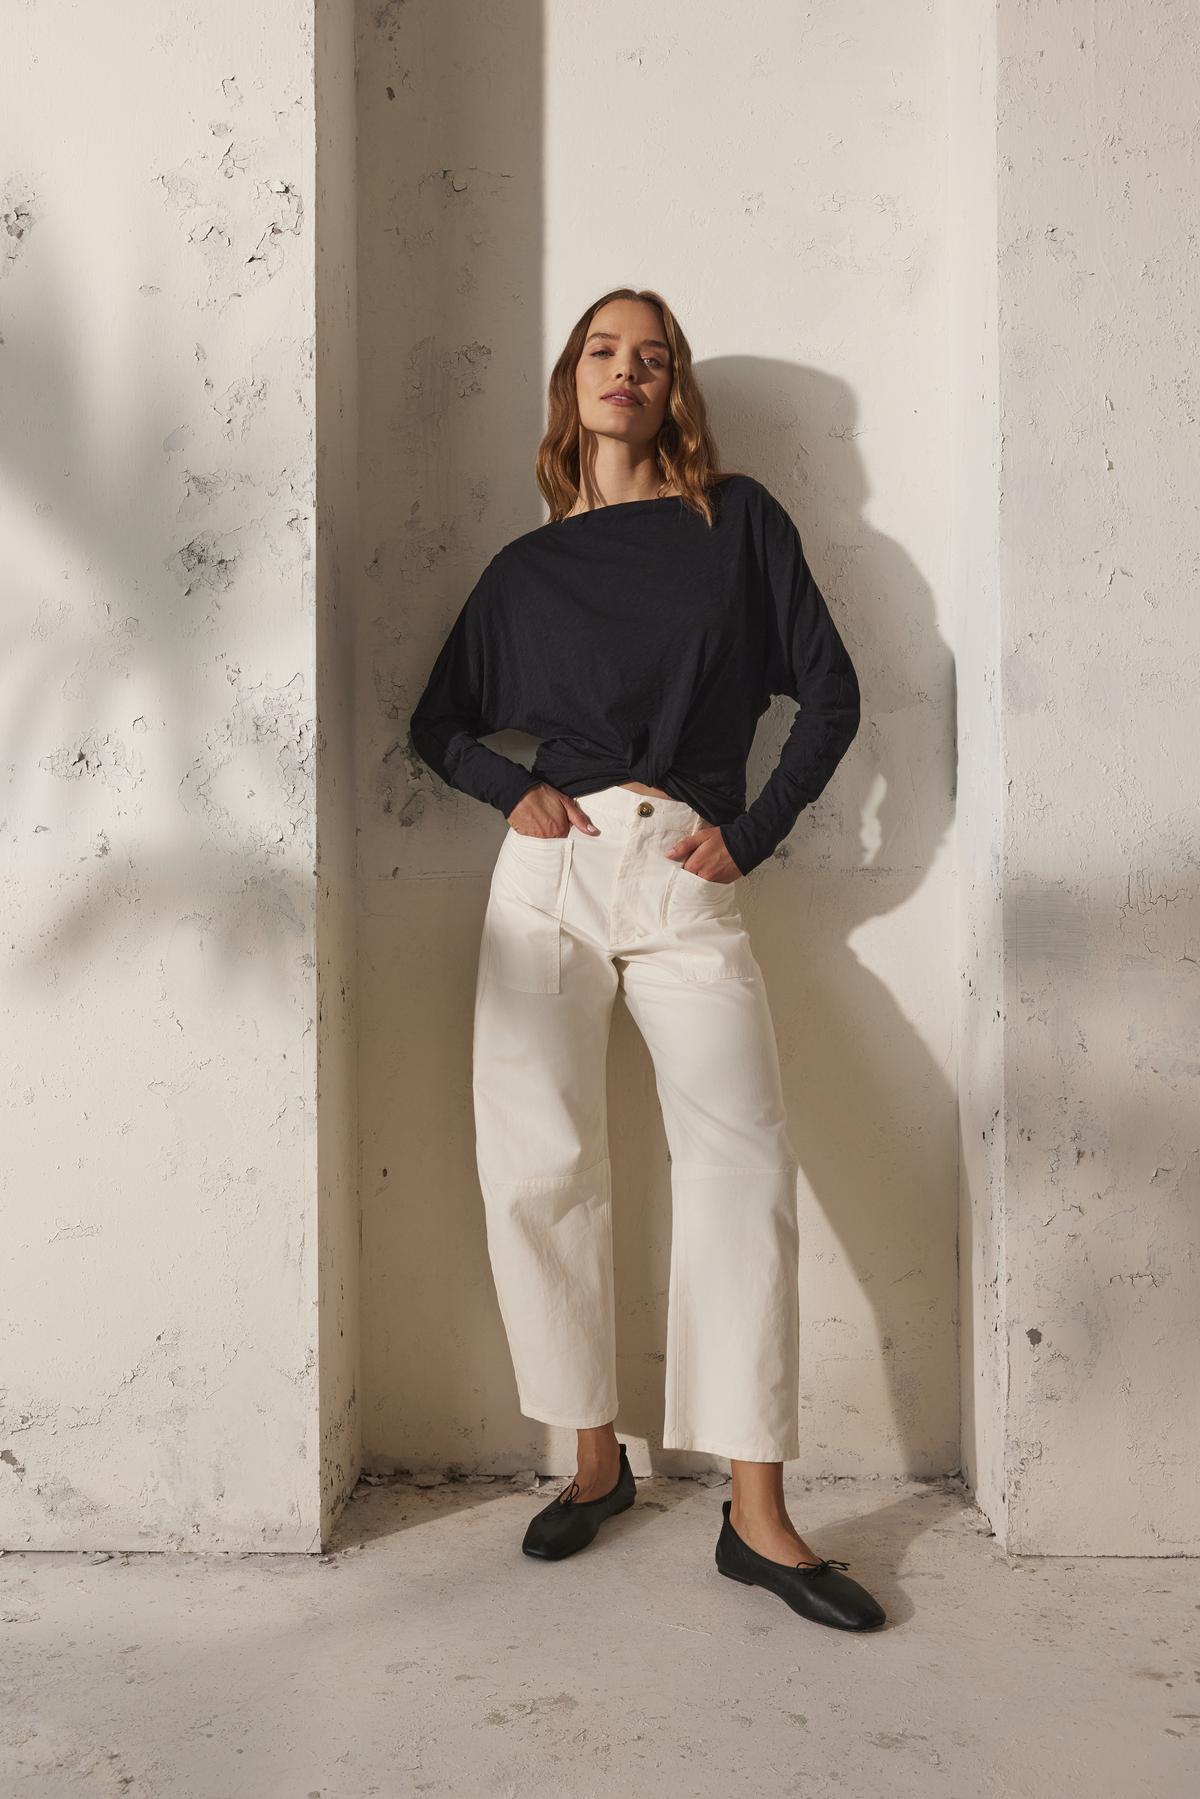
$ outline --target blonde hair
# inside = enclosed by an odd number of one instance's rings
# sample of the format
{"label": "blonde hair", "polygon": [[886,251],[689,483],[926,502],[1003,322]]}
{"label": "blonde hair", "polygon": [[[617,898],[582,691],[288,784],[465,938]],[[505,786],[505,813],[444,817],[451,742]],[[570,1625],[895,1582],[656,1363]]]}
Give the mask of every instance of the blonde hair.
{"label": "blonde hair", "polygon": [[574,325],[552,370],[548,388],[547,426],[537,452],[535,468],[537,482],[550,510],[550,523],[568,515],[580,491],[580,449],[581,429],[574,376],[596,312],[610,301],[623,298],[647,302],[658,309],[671,355],[672,381],[656,454],[664,485],[668,485],[711,526],[714,517],[708,490],[735,471],[721,471],[703,396],[695,375],[690,345],[676,317],[662,296],[654,291],[623,287],[608,291],[587,308]]}

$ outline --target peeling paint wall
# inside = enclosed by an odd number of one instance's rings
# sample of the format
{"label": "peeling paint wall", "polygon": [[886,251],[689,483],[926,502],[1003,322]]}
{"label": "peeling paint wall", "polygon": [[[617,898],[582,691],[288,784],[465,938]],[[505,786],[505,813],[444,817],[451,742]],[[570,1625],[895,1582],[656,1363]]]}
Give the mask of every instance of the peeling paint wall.
{"label": "peeling paint wall", "polygon": [[315,9],[316,227],[316,527],[315,584],[317,707],[317,789],[316,924],[319,1274],[318,1278],[322,1543],[354,1485],[361,1465],[357,1039],[357,931],[354,665],[355,587],[359,564],[357,505],[357,369],[355,0],[321,0]]}
{"label": "peeling paint wall", "polygon": [[[18,1547],[319,1548],[362,1458],[492,1467],[569,1467],[573,1437],[520,1419],[487,1263],[470,1119],[470,1015],[479,927],[502,820],[434,781],[410,749],[407,718],[447,627],[493,549],[544,516],[531,474],[550,362],[583,301],[621,279],[662,286],[690,332],[726,463],[759,472],[792,509],[863,677],[864,728],[832,787],[747,890],[747,916],[770,987],[802,1173],[803,1472],[940,1472],[962,1466],[1012,1551],[1194,1554],[1197,1426],[1196,829],[1186,722],[1196,678],[1192,261],[1196,7],[1092,5],[767,9],[751,41],[719,6],[599,15],[342,0],[161,13],[136,0],[119,39],[87,9],[24,9],[13,26],[0,193],[0,488],[6,556],[0,888],[4,913],[2,1195],[10,1272],[0,1344],[0,1541]],[[669,1225],[668,1173],[649,1057],[619,1009],[608,1070],[615,1167],[623,1432],[658,1440]],[[751,790],[775,759],[791,710],[777,705],[759,728]],[[356,838],[365,1002],[356,1009]]]}
{"label": "peeling paint wall", "polygon": [[[496,545],[542,515],[530,469],[541,421],[542,143],[542,9],[364,4],[358,5],[360,460],[362,547],[357,727],[361,925],[360,1097],[363,1224],[364,1453],[369,1463],[517,1457],[509,1466],[529,1466],[489,1274],[474,1165],[469,1056],[475,960],[489,871],[504,823],[475,802],[447,790],[419,762],[408,741],[410,714],[450,621]],[[521,741],[496,742],[520,755]]]}
{"label": "peeling paint wall", "polygon": [[[407,721],[446,629],[493,550],[546,515],[532,475],[550,366],[574,317],[593,295],[618,282],[661,286],[689,332],[726,463],[757,472],[792,508],[862,675],[866,722],[849,758],[746,897],[752,935],[772,993],[792,1125],[802,1161],[804,1472],[944,1472],[958,1463],[956,1312],[953,904],[953,690],[946,610],[948,480],[943,37],[936,6],[758,8],[752,31],[726,6],[605,9],[359,6],[363,580],[359,750],[364,910],[361,1081],[364,1221],[365,1443],[369,1459],[566,1469],[574,1436],[520,1418],[488,1265],[473,1152],[470,1082],[471,1007],[480,924],[503,819],[439,784],[410,752]],[[670,1175],[649,1059],[627,1015],[618,1008],[608,1072],[615,1169],[622,1430],[656,1441],[661,1431]],[[767,776],[794,709],[778,703],[761,725],[749,776],[753,792]],[[495,745],[529,760],[532,741],[502,736]]]}
{"label": "peeling paint wall", "polygon": [[1200,659],[1197,394],[1196,95],[1200,88],[1200,10],[1194,5],[1068,2],[1049,10],[1013,2],[999,7],[1000,530],[1006,801],[1004,838],[1005,1048],[1009,1404],[1005,1434],[1010,1547],[1025,1552],[1168,1554],[1200,1551],[1200,1333],[1197,1328],[1200,1257],[1200,915],[1194,726]]}
{"label": "peeling paint wall", "polygon": [[0,233],[0,411],[6,584],[3,680],[3,1194],[6,1265],[0,1479],[3,1542],[19,1547],[313,1549],[320,1530],[317,1353],[315,858],[313,38],[310,7],[285,0],[167,9],[132,0],[118,26],[106,8],[19,7],[9,18]]}

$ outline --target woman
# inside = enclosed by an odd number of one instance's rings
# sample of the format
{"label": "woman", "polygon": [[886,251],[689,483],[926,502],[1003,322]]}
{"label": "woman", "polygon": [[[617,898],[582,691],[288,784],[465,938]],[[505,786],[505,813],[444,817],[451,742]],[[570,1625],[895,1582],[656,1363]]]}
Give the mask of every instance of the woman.
{"label": "woman", "polygon": [[[685,334],[659,294],[622,288],[604,295],[576,324],[550,378],[549,421],[536,466],[551,518],[503,547],[484,569],[443,646],[410,723],[414,750],[448,784],[500,810],[510,824],[493,871],[477,970],[472,1061],[476,1148],[491,1262],[524,1416],[578,1430],[577,1471],[569,1486],[529,1522],[524,1551],[551,1560],[576,1552],[637,1495],[624,1444],[618,1442],[605,1054],[617,985],[652,1055],[671,1157],[672,1229],[663,1446],[712,1451],[731,1459],[732,1485],[715,1549],[721,1572],[775,1592],[801,1614],[840,1628],[871,1629],[885,1618],[873,1596],[804,1543],[785,1510],[781,1463],[799,1455],[796,1156],[786,1129],[775,1034],[762,977],[741,918],[735,884],[768,857],[827,783],[859,726],[857,676],[782,505],[750,475],[720,473]],[[776,692],[801,702],[777,767],[752,805],[745,806],[745,768],[757,721]],[[514,727],[542,739],[530,770],[480,743],[480,737]]]}

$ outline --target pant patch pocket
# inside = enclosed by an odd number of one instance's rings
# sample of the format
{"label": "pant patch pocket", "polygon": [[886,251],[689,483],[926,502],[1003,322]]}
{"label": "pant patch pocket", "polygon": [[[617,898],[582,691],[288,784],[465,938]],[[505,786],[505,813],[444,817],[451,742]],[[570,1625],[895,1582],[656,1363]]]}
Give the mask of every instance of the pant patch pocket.
{"label": "pant patch pocket", "polygon": [[563,838],[525,837],[510,827],[502,844],[493,871],[485,921],[488,955],[488,975],[501,985],[530,993],[558,993],[560,988],[562,921],[573,850],[573,831]]}
{"label": "pant patch pocket", "polygon": [[757,978],[759,970],[739,906],[739,882],[712,882],[678,866],[667,880],[663,903],[663,923],[669,943],[662,960],[681,980],[705,984],[717,980],[744,980]]}
{"label": "pant patch pocket", "polygon": [[665,922],[672,923],[685,917],[738,910],[736,890],[741,882],[721,882],[709,880],[693,873],[681,865],[677,865],[669,877],[665,895]]}

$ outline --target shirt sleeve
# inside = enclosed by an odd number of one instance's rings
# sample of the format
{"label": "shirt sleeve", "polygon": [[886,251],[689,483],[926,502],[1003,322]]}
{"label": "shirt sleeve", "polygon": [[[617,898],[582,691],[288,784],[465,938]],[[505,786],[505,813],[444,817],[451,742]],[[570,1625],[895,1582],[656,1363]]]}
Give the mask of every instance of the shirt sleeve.
{"label": "shirt sleeve", "polygon": [[446,783],[480,801],[495,806],[507,817],[526,792],[542,783],[526,767],[477,741],[481,737],[506,728],[506,710],[513,697],[504,693],[495,629],[495,607],[501,581],[494,556],[469,594],[436,659],[410,721],[411,743],[425,764]]}
{"label": "shirt sleeve", "polygon": [[783,505],[763,487],[755,531],[767,618],[769,693],[793,697],[799,704],[777,765],[754,802],[720,831],[730,855],[744,876],[769,856],[790,831],[801,811],[820,795],[856,735],[860,720],[860,692],[856,671],[819,588],[807,564],[797,528]]}

